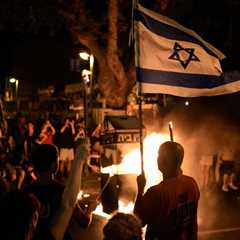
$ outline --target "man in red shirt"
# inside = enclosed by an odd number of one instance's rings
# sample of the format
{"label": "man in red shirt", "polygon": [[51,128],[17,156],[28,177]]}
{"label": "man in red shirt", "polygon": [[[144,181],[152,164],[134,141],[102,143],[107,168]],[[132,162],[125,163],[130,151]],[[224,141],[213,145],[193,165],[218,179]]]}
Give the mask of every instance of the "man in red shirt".
{"label": "man in red shirt", "polygon": [[144,188],[146,183],[145,176],[143,175],[138,176],[137,180],[138,186],[138,193],[135,205],[134,212],[141,220],[143,226],[147,225],[146,239],[155,240],[161,239],[182,240],[197,240],[197,213],[198,201],[200,196],[199,189],[196,182],[193,178],[182,174],[181,166],[184,155],[184,149],[179,143],[173,142],[165,142],[160,146],[158,154],[158,167],[163,175],[163,181],[156,185],[149,188],[144,195]]}

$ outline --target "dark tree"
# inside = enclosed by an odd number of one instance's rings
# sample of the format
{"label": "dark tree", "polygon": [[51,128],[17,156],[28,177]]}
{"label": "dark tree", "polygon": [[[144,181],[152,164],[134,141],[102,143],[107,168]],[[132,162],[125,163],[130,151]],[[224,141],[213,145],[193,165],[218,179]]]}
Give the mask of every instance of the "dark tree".
{"label": "dark tree", "polygon": [[135,79],[134,74],[133,61],[129,64],[123,64],[129,61],[126,58],[130,56],[130,49],[128,46],[128,38],[131,22],[131,1],[117,0],[101,1],[97,1],[90,0],[86,1],[72,0],[71,4],[62,2],[62,13],[66,20],[73,37],[75,41],[80,43],[88,48],[97,60],[98,68],[98,82],[100,91],[106,99],[109,106],[116,107],[121,107],[125,103],[127,94],[134,84]]}
{"label": "dark tree", "polygon": [[[49,1],[39,0],[10,0],[0,2],[0,31],[17,32],[20,36],[46,34],[50,35],[63,34],[70,32],[72,37],[73,45],[84,45],[95,56],[97,69],[97,80],[101,94],[106,98],[108,106],[115,107],[122,107],[126,102],[126,98],[135,83],[135,74],[133,50],[133,46],[128,47],[128,41],[131,24],[132,1],[120,0],[103,0],[99,1],[93,0],[53,0]],[[217,1],[201,0],[141,0],[140,3],[144,6],[153,10],[169,16],[186,26],[191,28],[201,35],[201,36],[227,54],[229,53],[237,56],[235,49],[233,49],[232,36],[233,30],[232,20],[237,17],[237,10],[239,6],[236,1],[221,0]]]}

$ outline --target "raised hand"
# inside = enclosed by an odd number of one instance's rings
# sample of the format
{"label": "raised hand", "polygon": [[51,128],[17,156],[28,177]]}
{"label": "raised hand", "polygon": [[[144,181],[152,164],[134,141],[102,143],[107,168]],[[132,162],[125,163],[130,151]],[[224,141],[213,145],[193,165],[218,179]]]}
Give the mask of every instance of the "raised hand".
{"label": "raised hand", "polygon": [[76,154],[77,158],[81,159],[82,160],[87,160],[90,154],[90,143],[88,138],[84,138],[86,139],[79,145],[78,146],[76,150]]}
{"label": "raised hand", "polygon": [[140,193],[144,192],[144,190],[146,183],[146,178],[144,173],[143,173],[137,177],[137,180],[138,192],[142,192]]}

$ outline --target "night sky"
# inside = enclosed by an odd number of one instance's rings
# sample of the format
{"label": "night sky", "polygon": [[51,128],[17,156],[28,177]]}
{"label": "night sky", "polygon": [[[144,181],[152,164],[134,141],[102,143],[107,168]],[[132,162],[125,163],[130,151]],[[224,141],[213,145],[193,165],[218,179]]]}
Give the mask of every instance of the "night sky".
{"label": "night sky", "polygon": [[72,78],[70,70],[70,59],[72,56],[72,48],[70,40],[64,39],[65,35],[55,37],[37,36],[36,37],[30,36],[23,39],[18,39],[14,36],[11,38],[1,42],[1,65],[3,68],[3,72],[1,78],[14,77],[19,79],[21,85],[21,80],[28,84],[29,87],[45,87],[48,85],[54,84],[70,83]]}
{"label": "night sky", "polygon": [[[22,31],[21,34],[12,30],[14,27],[4,28],[0,28],[0,71],[1,89],[6,78],[13,77],[18,78],[20,82],[19,88],[21,84],[32,89],[39,87],[45,87],[52,84],[62,85],[68,83],[77,82],[80,78],[79,73],[74,73],[70,71],[70,58],[76,56],[76,48],[66,27],[62,21],[54,33],[49,35],[49,30],[46,31],[41,29],[37,34],[30,32],[26,32]],[[228,58],[223,63],[223,69],[240,69],[240,63],[239,59],[240,49],[239,45],[240,37],[238,23],[239,21],[238,10],[240,10],[239,4],[233,4],[237,1],[230,1],[231,3],[226,6],[226,1],[222,0],[216,1],[196,0],[192,1],[188,0],[173,1],[174,3],[168,12],[168,15],[171,16],[182,24],[195,30],[202,37],[224,52]],[[141,3],[145,6],[150,8],[156,6],[156,1],[143,1]],[[89,4],[94,4],[94,1],[89,0]],[[101,8],[98,3],[97,9]]]}

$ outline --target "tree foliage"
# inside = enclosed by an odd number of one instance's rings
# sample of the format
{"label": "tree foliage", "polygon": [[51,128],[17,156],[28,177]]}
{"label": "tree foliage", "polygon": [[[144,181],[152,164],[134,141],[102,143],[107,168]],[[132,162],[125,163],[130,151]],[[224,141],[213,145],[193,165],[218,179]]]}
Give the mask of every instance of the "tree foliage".
{"label": "tree foliage", "polygon": [[[71,34],[73,40],[73,44],[80,44],[86,47],[95,57],[96,61],[98,84],[102,96],[106,98],[108,105],[114,107],[122,107],[126,102],[127,96],[134,85],[135,81],[135,72],[133,60],[133,47],[128,47],[128,41],[131,24],[132,1],[120,0],[51,0],[47,1],[43,0],[8,0],[0,2],[0,30],[14,31],[22,35],[27,33],[34,34],[44,33],[45,34],[55,34],[63,29],[67,29]],[[231,48],[231,34],[229,31],[229,22],[231,10],[230,5],[228,0],[211,1],[203,0],[141,0],[140,3],[146,7],[171,17],[175,19],[187,27],[193,28],[196,32],[202,33],[208,42],[208,36],[211,36],[209,41],[222,50]],[[215,4],[219,4],[217,11]],[[224,28],[220,31],[222,25]]]}
{"label": "tree foliage", "polygon": [[73,37],[78,44],[79,41],[82,45],[86,46],[95,57],[98,65],[98,82],[100,91],[106,100],[108,105],[114,107],[122,107],[126,100],[126,97],[134,83],[134,70],[133,65],[125,64],[127,61],[125,57],[131,55],[126,53],[131,51],[127,44],[128,44],[128,38],[131,22],[131,2],[127,2],[122,0],[97,1],[90,0],[86,1],[72,0],[70,4],[62,1],[61,13],[65,18]]}
{"label": "tree foliage", "polygon": [[[68,3],[64,5],[62,0],[63,7],[61,12],[67,21],[70,30],[75,39],[88,47],[97,59],[99,67],[99,85],[101,93],[106,97],[108,104],[112,106],[122,106],[125,102],[127,96],[135,81],[133,62],[125,61],[131,54],[131,50],[127,45],[131,22],[131,1],[117,0],[104,0],[100,1],[88,0],[71,0],[71,4]],[[206,0],[143,0],[139,2],[149,8],[165,15],[170,16],[184,25],[191,28],[202,35],[208,41],[222,50],[228,52],[231,45],[231,37],[229,32],[230,22],[229,2],[226,0],[221,0],[217,2],[210,2]],[[218,9],[216,12],[216,4],[218,4]]]}

